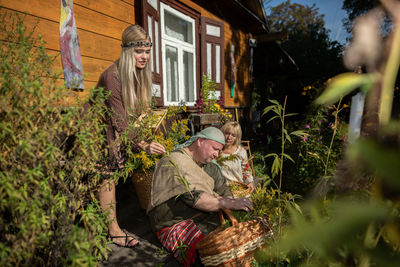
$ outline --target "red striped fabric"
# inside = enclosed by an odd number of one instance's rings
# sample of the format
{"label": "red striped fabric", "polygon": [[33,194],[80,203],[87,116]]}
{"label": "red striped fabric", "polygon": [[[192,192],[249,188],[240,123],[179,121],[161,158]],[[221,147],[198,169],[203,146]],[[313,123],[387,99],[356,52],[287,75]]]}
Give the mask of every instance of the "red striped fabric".
{"label": "red striped fabric", "polygon": [[190,219],[181,222],[173,225],[170,227],[166,227],[162,229],[156,233],[158,238],[162,244],[168,251],[173,252],[175,258],[184,263],[184,266],[190,266],[190,264],[194,262],[197,256],[196,253],[196,245],[204,236],[194,222]]}

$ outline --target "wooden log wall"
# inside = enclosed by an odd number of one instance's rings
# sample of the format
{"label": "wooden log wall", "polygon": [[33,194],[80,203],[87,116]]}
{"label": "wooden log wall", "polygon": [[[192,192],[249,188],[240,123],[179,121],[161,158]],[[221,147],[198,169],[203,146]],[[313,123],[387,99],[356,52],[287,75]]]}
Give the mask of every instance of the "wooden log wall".
{"label": "wooden log wall", "polygon": [[[135,24],[135,0],[74,0],[74,9],[76,24],[80,45],[83,70],[85,77],[84,83],[86,88],[90,88],[96,85],[99,76],[103,70],[119,57],[120,51],[120,43],[122,31],[130,24]],[[249,70],[249,50],[248,42],[249,34],[237,29],[232,29],[229,22],[223,20],[189,0],[181,0],[181,2],[198,11],[201,15],[224,23],[225,39],[225,105],[232,107],[248,107],[251,103],[251,94]],[[59,37],[60,0],[0,0],[0,13],[15,13],[21,15],[26,14],[25,23],[29,30],[39,21],[36,32],[42,35],[47,50],[50,55],[55,55],[60,52]],[[229,53],[231,44],[235,44],[236,78],[236,89],[234,98],[230,98],[230,60]],[[56,61],[55,69],[62,73],[61,58]]]}
{"label": "wooden log wall", "polygon": [[[91,88],[95,86],[100,75],[103,70],[119,57],[121,49],[120,45],[121,35],[124,29],[130,24],[135,24],[135,7],[134,0],[74,0],[74,9],[76,25],[80,44],[83,70],[85,77],[84,83],[86,88]],[[0,0],[1,13],[7,13],[23,15],[26,14],[25,20],[25,24],[29,30],[38,22],[37,28],[35,32],[42,35],[47,50],[50,55],[56,55],[60,53],[59,36],[60,0]],[[62,73],[61,59],[59,55],[54,68]],[[84,91],[81,95],[85,95]]]}

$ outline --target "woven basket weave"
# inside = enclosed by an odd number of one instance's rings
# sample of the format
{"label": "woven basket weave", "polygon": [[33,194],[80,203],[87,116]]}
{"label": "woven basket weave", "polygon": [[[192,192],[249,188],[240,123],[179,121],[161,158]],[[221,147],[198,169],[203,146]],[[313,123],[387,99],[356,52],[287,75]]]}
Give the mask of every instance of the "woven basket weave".
{"label": "woven basket weave", "polygon": [[142,171],[135,171],[132,175],[132,179],[135,189],[141,208],[146,209],[150,201],[151,193],[152,178],[154,170],[151,170],[146,172]]}
{"label": "woven basket weave", "polygon": [[232,226],[225,229],[224,220],[222,211],[219,212],[221,226],[206,236],[196,245],[202,262],[206,266],[241,266],[250,266],[252,260],[252,256],[255,250],[264,244],[266,239],[272,236],[272,232],[270,228],[269,229],[258,219],[239,223],[233,216],[230,211],[226,209],[222,209],[231,221],[232,222]]}
{"label": "woven basket weave", "polygon": [[[227,182],[227,185],[230,186],[231,190],[232,193],[235,198],[239,198],[246,197],[251,194],[251,189],[248,187],[246,183],[235,181],[231,181]],[[235,188],[235,190],[231,188],[234,186]]]}

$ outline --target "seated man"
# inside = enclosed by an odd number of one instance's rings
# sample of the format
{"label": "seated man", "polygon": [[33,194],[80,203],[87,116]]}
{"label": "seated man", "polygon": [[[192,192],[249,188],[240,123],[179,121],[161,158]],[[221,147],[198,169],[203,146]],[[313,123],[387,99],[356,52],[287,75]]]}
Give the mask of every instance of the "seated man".
{"label": "seated man", "polygon": [[219,170],[219,166],[212,162],[219,154],[225,142],[224,134],[217,128],[209,127],[190,138],[186,143],[158,161],[153,177],[151,196],[151,200],[147,210],[152,228],[156,233],[158,238],[165,248],[174,253],[175,257],[187,267],[196,260],[196,244],[205,235],[219,226],[218,216],[217,212],[223,207],[232,210],[251,210],[253,205],[250,199],[246,198],[234,199]]}

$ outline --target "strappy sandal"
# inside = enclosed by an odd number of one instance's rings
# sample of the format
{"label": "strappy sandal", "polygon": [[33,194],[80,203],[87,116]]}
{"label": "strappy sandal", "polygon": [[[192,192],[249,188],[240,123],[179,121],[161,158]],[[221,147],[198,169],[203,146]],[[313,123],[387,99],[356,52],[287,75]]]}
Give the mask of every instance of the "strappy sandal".
{"label": "strappy sandal", "polygon": [[[132,235],[128,234],[126,230],[122,229],[122,231],[126,234],[123,236],[114,236],[108,235],[108,240],[112,242],[116,245],[118,246],[127,248],[131,248],[137,245],[138,243],[132,246],[130,246],[131,243],[136,240],[137,241]],[[121,245],[114,242],[113,239],[117,239],[119,238],[124,238],[125,240],[124,245]],[[132,238],[130,241],[129,238]]]}

